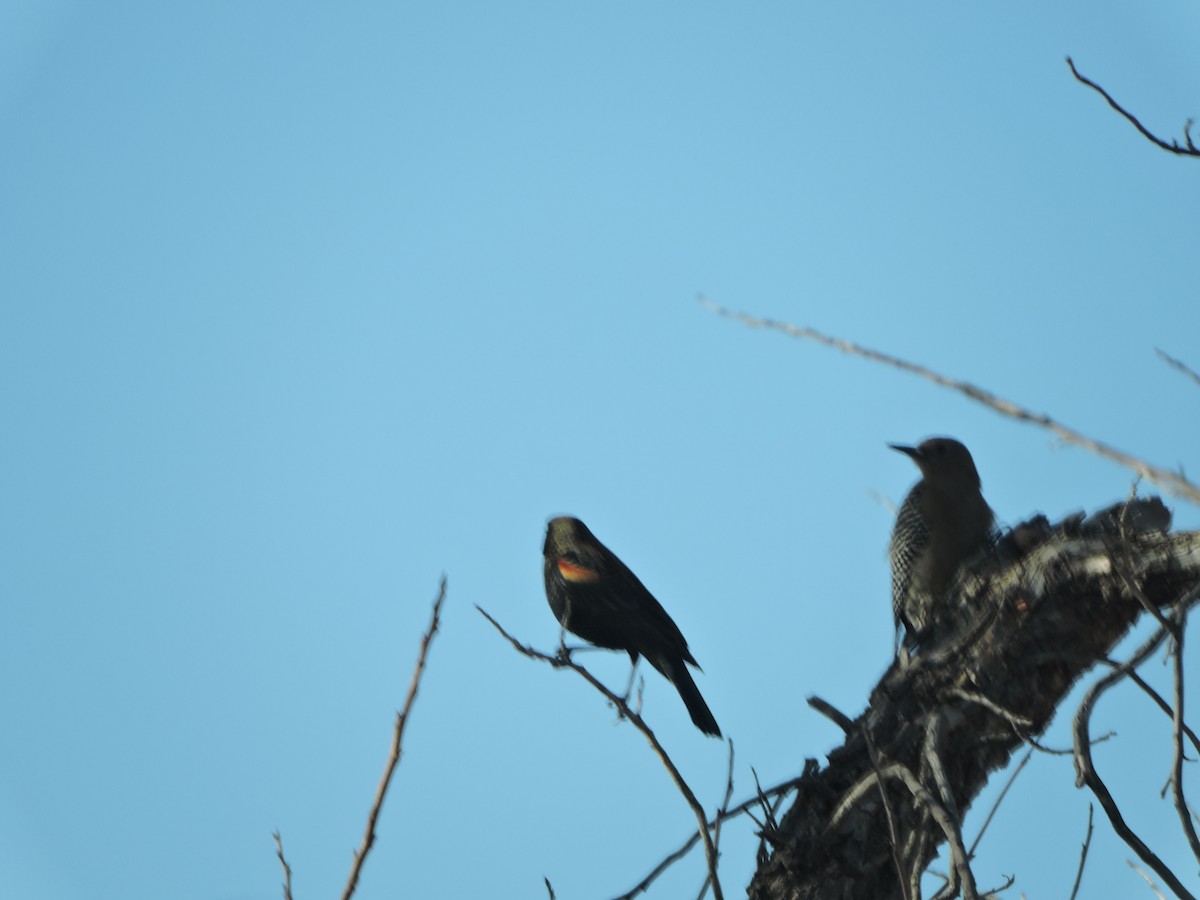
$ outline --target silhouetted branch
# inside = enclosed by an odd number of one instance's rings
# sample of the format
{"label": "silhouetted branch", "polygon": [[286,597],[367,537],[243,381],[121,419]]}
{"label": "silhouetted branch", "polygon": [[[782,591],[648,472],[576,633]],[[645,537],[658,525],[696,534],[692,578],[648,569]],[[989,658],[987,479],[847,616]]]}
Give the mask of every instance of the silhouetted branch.
{"label": "silhouetted branch", "polygon": [[1173,645],[1172,649],[1175,698],[1173,720],[1173,741],[1174,747],[1171,783],[1173,799],[1186,837],[1196,859],[1200,862],[1200,842],[1186,802],[1183,786],[1183,765],[1185,758],[1183,739],[1184,725],[1184,687],[1183,654],[1187,608],[1183,606],[1179,608],[1173,622]]}
{"label": "silhouetted branch", "polygon": [[1014,419],[1036,425],[1053,433],[1065,442],[1077,445],[1128,468],[1165,489],[1196,504],[1200,504],[1200,488],[1181,475],[1151,464],[1065,426],[1047,415],[1033,412],[973,384],[949,378],[923,366],[844,340],[832,337],[812,329],[730,310],[702,297],[699,302],[711,311],[721,316],[735,319],[750,327],[779,331],[794,338],[810,340],[914,374],[941,386],[954,390],[1001,414]]}
{"label": "silhouetted branch", "polygon": [[723,895],[717,873],[717,859],[705,813],[694,794],[653,732],[638,713],[634,712],[625,700],[617,695],[604,685],[586,668],[574,662],[565,651],[554,656],[522,643],[510,634],[485,610],[476,605],[477,609],[518,652],[530,658],[543,661],[558,669],[568,668],[580,675],[609,701],[649,742],[695,816],[700,826],[698,833],[704,844],[709,876],[712,885],[714,900],[723,900]]}
{"label": "silhouetted branch", "polygon": [[867,746],[873,771],[885,813],[888,828],[889,844],[903,900],[909,900],[909,891],[905,868],[902,859],[902,855],[897,828],[896,819],[883,778],[878,750],[864,725],[862,735]]}
{"label": "silhouetted branch", "polygon": [[1017,765],[997,797],[986,817],[976,837],[968,851],[968,857],[974,858],[975,852],[1000,805],[1020,773],[1030,760],[1034,750],[1030,749]]}
{"label": "silhouetted branch", "polygon": [[[1135,671],[1129,671],[1127,677],[1145,692],[1165,714],[1173,718],[1174,713],[1172,706],[1160,695]],[[1184,723],[1182,727],[1183,733],[1187,735],[1195,750],[1200,751],[1200,740],[1192,729]],[[1105,664],[1112,668],[1117,668],[1121,665],[1111,660],[1103,660]],[[1099,739],[1095,739],[1092,744],[1098,743]]]}
{"label": "silhouetted branch", "polygon": [[280,861],[284,875],[283,894],[284,900],[293,900],[291,889],[291,880],[292,872],[290,867],[285,858],[281,840],[280,832],[277,830],[272,834],[277,848],[277,855]]}
{"label": "silhouetted branch", "polygon": [[[746,800],[734,807],[728,809],[708,823],[709,829],[714,828],[721,822],[746,814],[756,806],[761,806],[766,798],[775,797],[776,808],[783,797],[795,787],[800,779],[791,779],[766,790],[758,789],[755,796]],[[614,900],[631,900],[648,889],[657,878],[672,865],[684,857],[699,842],[700,834],[694,830],[680,847],[667,856],[640,882],[629,891],[619,896]],[[773,817],[768,815],[768,828]]]}
{"label": "silhouetted branch", "polygon": [[846,733],[850,732],[854,727],[854,721],[822,698],[814,695],[808,698],[806,702],[813,709],[828,718]]}
{"label": "silhouetted branch", "polygon": [[[720,848],[721,826],[728,811],[728,807],[731,800],[734,787],[733,775],[734,765],[734,746],[732,738],[727,738],[729,752],[728,759],[726,789],[722,802],[717,811],[712,828],[714,855],[719,858]],[[700,900],[706,895],[710,882],[706,879],[699,896]]]}
{"label": "silhouetted branch", "polygon": [[1129,827],[1107,787],[1096,771],[1091,755],[1088,731],[1092,710],[1099,697],[1157,650],[1170,633],[1169,627],[1160,626],[1148,640],[1123,664],[1094,684],[1086,694],[1076,714],[1074,724],[1075,762],[1077,774],[1076,782],[1079,787],[1086,785],[1095,794],[1118,836],[1149,866],[1163,879],[1180,898],[1195,900],[1171,870]]}
{"label": "silhouetted branch", "polygon": [[1089,810],[1087,830],[1081,851],[1079,863],[1072,891],[1068,900],[1073,900],[1077,897],[1093,833],[1094,804],[1089,803]]}
{"label": "silhouetted branch", "polygon": [[1073,75],[1078,81],[1099,93],[1113,109],[1126,119],[1147,139],[1165,151],[1178,155],[1200,157],[1200,149],[1193,142],[1190,132],[1192,119],[1186,121],[1184,128],[1186,146],[1182,146],[1173,140],[1169,142],[1159,138],[1142,125],[1138,119],[1119,104],[1103,88],[1080,73],[1076,68],[1072,59],[1068,56],[1066,61]]}
{"label": "silhouetted branch", "polygon": [[355,852],[352,867],[341,900],[349,900],[355,892],[363,864],[376,839],[376,824],[394,772],[401,758],[403,733],[417,695],[426,664],[427,652],[440,623],[440,612],[445,598],[447,582],[443,575],[433,607],[430,624],[422,637],[417,660],[403,707],[397,714],[390,753],[378,786],[375,798],[368,816],[364,837],[360,846]]}
{"label": "silhouetted branch", "polygon": [[1180,360],[1173,357],[1156,347],[1155,352],[1172,367],[1175,368],[1198,383],[1200,383],[1200,373],[1198,373]]}

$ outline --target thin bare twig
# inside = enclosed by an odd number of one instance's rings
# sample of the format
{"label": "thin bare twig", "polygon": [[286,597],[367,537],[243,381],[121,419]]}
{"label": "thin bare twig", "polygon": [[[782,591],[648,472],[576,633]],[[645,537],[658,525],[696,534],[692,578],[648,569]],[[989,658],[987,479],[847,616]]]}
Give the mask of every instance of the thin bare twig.
{"label": "thin bare twig", "polygon": [[[1172,706],[1159,694],[1135,671],[1130,671],[1127,677],[1145,692],[1166,715],[1173,717],[1174,713]],[[1200,753],[1200,739],[1192,729],[1184,723],[1181,730],[1189,739],[1196,750]],[[1112,660],[1104,660],[1104,664],[1116,669],[1119,664]]]}
{"label": "thin bare twig", "polygon": [[1161,900],[1168,900],[1158,888],[1151,877],[1140,867],[1131,860],[1127,860],[1127,864],[1144,879],[1152,892]]}
{"label": "thin bare twig", "polygon": [[1079,863],[1072,891],[1068,900],[1073,900],[1077,897],[1093,833],[1094,804],[1089,803],[1089,813],[1087,829],[1084,841],[1082,845]]}
{"label": "thin bare twig", "polygon": [[821,697],[812,694],[806,701],[809,706],[829,719],[848,734],[854,729],[854,721]]}
{"label": "thin bare twig", "polygon": [[794,338],[810,340],[911,373],[946,388],[954,390],[1003,415],[1038,426],[1053,433],[1065,442],[1077,445],[1128,468],[1178,496],[1200,505],[1200,488],[1179,474],[1151,464],[1074,430],[1047,415],[1033,412],[970,383],[949,378],[923,366],[847,341],[829,336],[810,328],[797,326],[730,310],[702,297],[699,302],[715,314],[737,320],[750,327],[779,331]]}
{"label": "thin bare twig", "polygon": [[1173,739],[1174,749],[1171,782],[1173,799],[1186,837],[1196,859],[1200,862],[1200,842],[1186,802],[1183,787],[1183,765],[1185,758],[1183,738],[1184,720],[1184,683],[1183,660],[1184,639],[1187,610],[1186,606],[1181,606],[1174,617],[1173,668],[1175,698],[1173,720]]}
{"label": "thin bare twig", "polygon": [[982,694],[975,692],[971,692],[961,688],[954,688],[948,693],[960,699],[980,705],[1007,721],[1014,726],[1020,729],[1028,729],[1032,724],[1031,720],[1006,709]]}
{"label": "thin bare twig", "polygon": [[544,876],[544,880],[545,886],[548,892],[549,900],[556,900],[556,896],[551,883],[548,878]]}
{"label": "thin bare twig", "polygon": [[1166,362],[1171,366],[1200,384],[1200,374],[1178,359],[1168,354],[1159,348],[1155,348],[1155,352]]}
{"label": "thin bare twig", "polygon": [[880,756],[865,721],[861,729],[866,743],[875,778],[883,805],[888,826],[890,847],[903,900],[909,900],[909,889],[901,856],[899,835],[894,812],[892,808],[885,783],[881,773]]}
{"label": "thin bare twig", "polygon": [[291,880],[292,872],[290,867],[285,858],[282,845],[280,832],[277,830],[272,834],[277,848],[277,855],[280,861],[284,874],[283,894],[284,900],[293,900],[291,889]]}
{"label": "thin bare twig", "polygon": [[1154,633],[1126,662],[1098,681],[1088,690],[1076,714],[1073,727],[1077,778],[1077,786],[1088,786],[1096,796],[1119,837],[1184,900],[1195,900],[1172,871],[1132,830],[1124,820],[1115,801],[1096,771],[1092,760],[1088,732],[1092,710],[1099,697],[1132,670],[1152,655],[1169,635],[1169,629],[1160,626]]}
{"label": "thin bare twig", "polygon": [[[734,746],[732,738],[727,738],[729,750],[726,787],[722,803],[718,808],[712,828],[714,852],[719,859],[720,849],[721,826],[724,820],[724,814],[728,812],[728,806],[731,801],[734,785],[733,779],[734,759]],[[700,891],[699,900],[703,900],[708,890],[710,880],[706,879]]]}
{"label": "thin bare twig", "polygon": [[447,581],[443,575],[433,606],[430,624],[422,637],[417,660],[403,707],[397,714],[389,757],[379,783],[374,801],[369,813],[362,843],[355,852],[352,866],[341,900],[349,900],[355,892],[364,862],[376,839],[376,825],[393,775],[402,755],[402,740],[405,727],[414,704],[425,668],[428,650],[440,623],[440,613],[446,594]]}
{"label": "thin bare twig", "polygon": [[[692,831],[689,836],[678,849],[667,856],[640,882],[629,891],[614,900],[631,900],[648,889],[651,884],[669,867],[687,855],[694,846],[699,842],[700,836],[697,831]],[[775,797],[776,809],[784,796],[799,784],[800,778],[789,780],[764,791],[758,791],[756,795],[729,809],[720,817],[719,821],[723,821],[745,814],[760,804],[763,797]],[[708,823],[708,828],[714,828],[718,824],[718,818]]]}
{"label": "thin bare twig", "polygon": [[567,653],[552,655],[523,644],[510,634],[485,610],[476,605],[477,609],[518,652],[530,658],[540,660],[549,664],[554,668],[566,668],[576,672],[605,697],[649,742],[699,823],[699,834],[703,842],[713,891],[714,900],[723,900],[723,894],[717,873],[717,861],[715,848],[709,831],[706,814],[694,794],[653,732],[639,714],[633,711],[625,701],[600,682],[589,670],[573,661]]}
{"label": "thin bare twig", "polygon": [[1034,751],[1030,749],[1015,768],[992,806],[968,852],[969,858],[974,858],[975,852],[1001,803],[1017,777],[1030,760]]}
{"label": "thin bare twig", "polygon": [[908,767],[900,763],[891,762],[879,770],[869,773],[851,788],[839,802],[825,827],[827,833],[836,828],[847,813],[867,791],[877,784],[882,785],[885,779],[894,779],[906,787],[918,805],[926,810],[941,830],[950,848],[952,865],[960,879],[964,900],[978,900],[977,889],[958,827],[943,805],[935,798]]}
{"label": "thin bare twig", "polygon": [[1066,61],[1073,75],[1077,80],[1101,94],[1111,107],[1126,119],[1147,139],[1165,151],[1182,156],[1200,156],[1200,149],[1194,144],[1190,132],[1192,120],[1187,120],[1184,127],[1185,147],[1172,140],[1168,142],[1159,138],[1143,126],[1139,120],[1119,104],[1100,86],[1077,71],[1072,59],[1068,56]]}

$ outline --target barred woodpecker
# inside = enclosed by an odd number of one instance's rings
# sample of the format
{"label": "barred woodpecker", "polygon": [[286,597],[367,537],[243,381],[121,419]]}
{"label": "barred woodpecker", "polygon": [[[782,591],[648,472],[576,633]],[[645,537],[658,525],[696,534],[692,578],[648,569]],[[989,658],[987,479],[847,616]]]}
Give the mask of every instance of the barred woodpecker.
{"label": "barred woodpecker", "polygon": [[944,601],[945,594],[962,563],[991,543],[994,533],[994,514],[982,496],[979,474],[968,450],[961,442],[947,437],[931,437],[915,447],[892,444],[888,447],[909,456],[917,465],[923,476],[907,495],[898,512],[888,548],[892,577],[892,603],[897,630],[903,628],[902,660],[926,638],[935,617],[935,607]]}
{"label": "barred woodpecker", "polygon": [[645,657],[677,690],[697,728],[705,734],[720,737],[720,729],[687,668],[687,663],[700,669],[677,625],[631,570],[592,534],[584,523],[573,517],[556,517],[549,522],[543,551],[545,588],[550,607],[564,629],[600,647],[628,652],[635,669],[639,656]]}

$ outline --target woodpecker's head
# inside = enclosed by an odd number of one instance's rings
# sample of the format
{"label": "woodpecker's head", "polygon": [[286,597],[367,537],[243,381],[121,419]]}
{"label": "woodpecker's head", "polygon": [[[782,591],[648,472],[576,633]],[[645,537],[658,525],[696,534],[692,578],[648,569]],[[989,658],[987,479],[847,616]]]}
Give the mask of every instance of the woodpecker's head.
{"label": "woodpecker's head", "polygon": [[903,445],[889,444],[890,448],[907,455],[918,465],[924,477],[938,481],[965,484],[976,488],[980,487],[980,478],[970,453],[961,442],[947,437],[933,437],[925,440],[915,447]]}

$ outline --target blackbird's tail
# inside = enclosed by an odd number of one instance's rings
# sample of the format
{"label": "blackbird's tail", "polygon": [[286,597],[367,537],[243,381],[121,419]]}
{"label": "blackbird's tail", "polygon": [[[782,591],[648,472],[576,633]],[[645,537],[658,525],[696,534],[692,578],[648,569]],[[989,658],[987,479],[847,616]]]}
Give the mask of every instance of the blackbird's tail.
{"label": "blackbird's tail", "polygon": [[704,700],[689,671],[685,662],[681,659],[646,658],[674,685],[685,705],[693,722],[700,731],[707,735],[721,737],[721,732],[715,718]]}

